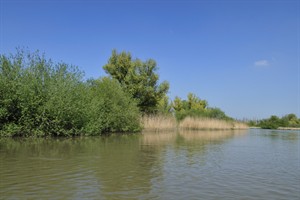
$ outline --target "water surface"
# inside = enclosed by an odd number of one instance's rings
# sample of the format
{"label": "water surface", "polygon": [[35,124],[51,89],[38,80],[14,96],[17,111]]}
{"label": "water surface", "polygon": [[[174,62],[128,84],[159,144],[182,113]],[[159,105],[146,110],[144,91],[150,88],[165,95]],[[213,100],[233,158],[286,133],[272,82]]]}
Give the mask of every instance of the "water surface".
{"label": "water surface", "polygon": [[253,129],[248,131],[237,132],[229,131],[191,132],[169,133],[152,133],[125,135],[114,135],[107,137],[58,138],[43,139],[39,138],[0,138],[0,199],[300,199],[300,131],[276,131]]}

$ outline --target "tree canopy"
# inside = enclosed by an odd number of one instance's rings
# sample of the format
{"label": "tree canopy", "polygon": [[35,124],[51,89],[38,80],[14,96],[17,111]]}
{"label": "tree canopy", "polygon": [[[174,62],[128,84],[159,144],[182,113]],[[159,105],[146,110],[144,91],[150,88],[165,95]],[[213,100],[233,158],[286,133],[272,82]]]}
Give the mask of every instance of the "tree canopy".
{"label": "tree canopy", "polygon": [[152,59],[147,60],[143,62],[139,59],[133,59],[129,52],[124,52],[119,53],[115,50],[113,50],[107,64],[102,67],[108,75],[109,74],[112,78],[117,80],[125,91],[130,94],[133,98],[137,100],[137,104],[140,110],[144,113],[156,113],[158,109],[159,102],[163,99],[168,91],[169,87],[169,83],[165,81],[159,84],[159,76],[157,72],[158,68],[156,62]]}
{"label": "tree canopy", "polygon": [[230,120],[232,119],[226,115],[221,109],[208,107],[208,102],[205,100],[203,100],[198,97],[194,94],[190,92],[187,96],[187,100],[183,100],[176,96],[172,104],[172,105],[175,111],[175,115],[178,120],[181,120],[188,116],[195,117],[213,118],[217,119]]}

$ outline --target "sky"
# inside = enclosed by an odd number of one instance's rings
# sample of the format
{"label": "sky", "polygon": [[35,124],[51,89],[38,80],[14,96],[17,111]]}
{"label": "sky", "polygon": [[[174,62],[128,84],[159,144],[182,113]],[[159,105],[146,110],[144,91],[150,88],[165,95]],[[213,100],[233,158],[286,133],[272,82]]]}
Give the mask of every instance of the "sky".
{"label": "sky", "polygon": [[300,0],[172,0],[54,0],[0,0],[0,54],[6,54],[15,53],[17,47],[27,48],[31,51],[38,50],[45,53],[46,57],[58,62],[62,61],[66,63],[78,66],[85,74],[85,78],[98,78],[107,75],[101,67],[107,63],[113,49],[130,52],[134,58],[138,58],[143,60],[152,59],[156,60],[159,69],[160,81],[167,80],[170,84],[169,96],[172,100],[177,96],[185,99],[189,92],[196,94],[199,98],[207,100],[210,107],[219,107],[229,116],[239,119],[257,119],[266,118],[272,115],[283,116],[290,113],[294,113],[300,118]]}

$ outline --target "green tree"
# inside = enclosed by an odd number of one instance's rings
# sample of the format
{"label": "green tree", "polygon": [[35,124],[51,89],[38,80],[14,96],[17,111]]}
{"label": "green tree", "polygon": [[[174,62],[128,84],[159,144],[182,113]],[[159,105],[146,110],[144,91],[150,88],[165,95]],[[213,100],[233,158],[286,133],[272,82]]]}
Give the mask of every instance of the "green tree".
{"label": "green tree", "polygon": [[[300,121],[295,114],[289,114],[285,117],[288,119],[288,126],[293,127],[300,127]],[[283,118],[285,118],[284,116]]]}
{"label": "green tree", "polygon": [[228,117],[221,109],[208,107],[208,102],[205,100],[203,100],[198,97],[194,94],[190,92],[187,96],[187,100],[183,100],[179,97],[175,97],[175,98],[172,105],[175,111],[175,115],[177,120],[183,120],[186,116],[195,117],[212,118],[226,120],[232,120],[232,118]]}
{"label": "green tree", "polygon": [[158,103],[158,112],[161,114],[167,115],[171,113],[172,107],[171,103],[170,102],[169,98],[166,94]]}
{"label": "green tree", "polygon": [[119,53],[115,50],[113,50],[107,64],[102,67],[110,76],[118,81],[126,92],[130,94],[133,98],[137,100],[138,106],[143,113],[153,113],[157,112],[159,102],[166,94],[168,92],[169,86],[168,82],[165,81],[160,84],[158,83],[159,77],[157,73],[157,65],[155,61],[151,59],[147,60],[144,62],[138,59],[132,59],[131,53],[123,52]]}
{"label": "green tree", "polygon": [[202,100],[194,94],[193,93],[189,93],[188,96],[188,108],[192,110],[196,110],[200,111],[206,109],[207,105],[207,101],[203,100]]}
{"label": "green tree", "polygon": [[262,120],[259,124],[260,127],[264,129],[276,129],[281,126],[282,123],[281,122],[280,118],[274,115],[273,115],[268,119]]}
{"label": "green tree", "polygon": [[173,102],[173,107],[176,112],[181,112],[179,111],[183,110],[183,103],[180,97],[175,97],[174,101]]}

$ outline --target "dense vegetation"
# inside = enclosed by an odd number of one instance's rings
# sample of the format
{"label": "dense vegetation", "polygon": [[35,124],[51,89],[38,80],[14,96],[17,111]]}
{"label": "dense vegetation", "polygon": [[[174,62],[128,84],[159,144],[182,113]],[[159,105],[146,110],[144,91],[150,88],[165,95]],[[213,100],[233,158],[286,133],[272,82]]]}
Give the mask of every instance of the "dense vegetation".
{"label": "dense vegetation", "polygon": [[131,53],[123,52],[119,53],[115,50],[113,50],[108,62],[103,68],[110,76],[118,81],[126,93],[128,93],[137,101],[140,111],[147,114],[152,114],[158,112],[158,105],[161,100],[166,94],[168,92],[169,86],[168,82],[164,81],[162,84],[158,84],[159,75],[156,73],[157,67],[155,60],[150,59],[144,62],[138,59],[132,59]]}
{"label": "dense vegetation", "polygon": [[277,129],[280,127],[287,127],[296,128],[300,128],[300,121],[295,114],[289,114],[287,115],[286,115],[281,118],[278,118],[280,117],[274,115],[267,119],[259,120],[255,121],[253,120],[248,123],[250,125],[248,126],[253,126],[260,127],[264,129]]}
{"label": "dense vegetation", "polygon": [[114,80],[109,78],[103,78],[95,80],[83,81],[83,74],[76,67],[68,65],[64,63],[54,63],[38,53],[28,53],[20,50],[14,55],[6,56],[1,54],[0,61],[0,136],[44,136],[51,135],[55,136],[60,135],[89,135],[102,134],[108,132],[131,131],[136,131],[140,129],[140,124],[139,122],[140,114],[135,102],[130,95],[123,91],[122,87]]}
{"label": "dense vegetation", "polygon": [[165,81],[160,83],[156,62],[151,59],[144,61],[133,59],[130,53],[113,50],[107,64],[102,67],[109,76],[96,79],[83,80],[83,73],[74,66],[63,63],[55,63],[47,59],[38,52],[32,53],[19,49],[15,55],[0,55],[0,136],[63,136],[86,135],[99,135],[111,132],[132,132],[142,130],[141,116],[156,115],[174,115],[179,122],[187,117],[200,118],[211,118],[225,120],[233,120],[219,109],[208,107],[208,103],[191,93],[187,97],[186,101],[176,97],[172,103],[167,95],[169,83]]}
{"label": "dense vegetation", "polygon": [[172,104],[175,111],[175,115],[177,120],[181,120],[187,117],[187,116],[199,118],[212,118],[222,120],[232,120],[232,118],[228,117],[221,109],[208,107],[208,103],[206,100],[202,100],[198,97],[195,95],[191,93],[189,93],[187,97],[187,100],[183,100],[177,96],[174,100],[173,104]]}

